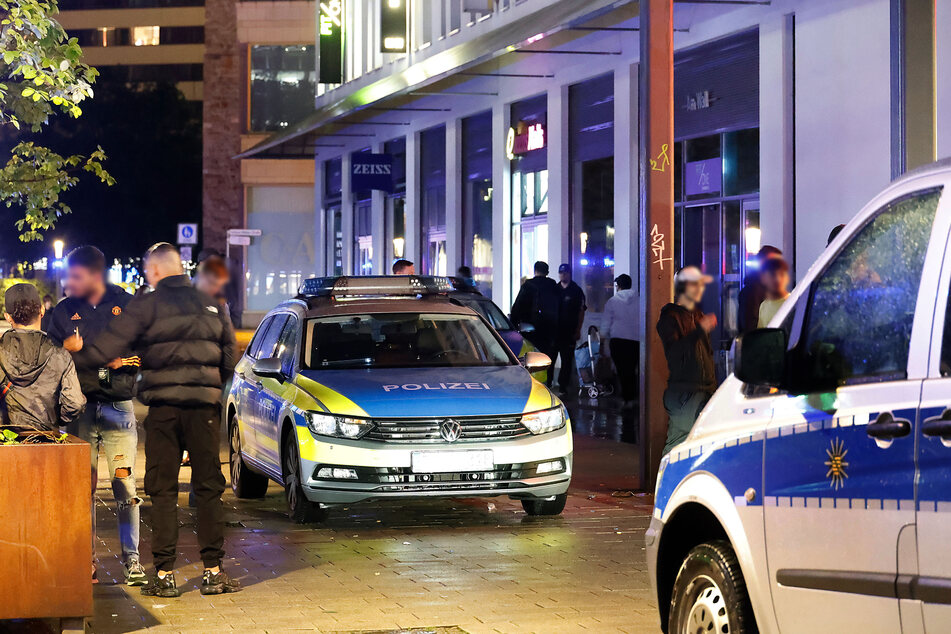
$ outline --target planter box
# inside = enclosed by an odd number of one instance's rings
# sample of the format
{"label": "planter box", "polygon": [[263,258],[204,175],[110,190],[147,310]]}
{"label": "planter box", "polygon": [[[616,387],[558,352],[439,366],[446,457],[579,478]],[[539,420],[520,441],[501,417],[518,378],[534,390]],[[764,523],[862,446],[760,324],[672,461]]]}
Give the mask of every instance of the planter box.
{"label": "planter box", "polygon": [[93,615],[91,574],[92,542],[90,446],[71,435],[66,443],[0,446],[0,598],[0,620],[18,618],[74,618]]}

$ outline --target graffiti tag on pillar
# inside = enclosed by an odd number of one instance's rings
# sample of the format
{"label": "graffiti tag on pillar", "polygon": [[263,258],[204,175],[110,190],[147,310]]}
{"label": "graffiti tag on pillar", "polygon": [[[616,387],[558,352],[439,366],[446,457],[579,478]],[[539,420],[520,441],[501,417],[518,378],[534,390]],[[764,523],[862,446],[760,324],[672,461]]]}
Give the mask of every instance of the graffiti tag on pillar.
{"label": "graffiti tag on pillar", "polygon": [[665,172],[667,167],[670,165],[670,160],[668,154],[669,145],[665,143],[661,147],[661,149],[656,158],[649,159],[652,171],[656,171]]}
{"label": "graffiti tag on pillar", "polygon": [[665,235],[659,231],[657,224],[654,224],[650,232],[652,253],[654,258],[653,263],[659,265],[660,269],[664,270],[664,262],[672,262],[673,257],[663,257],[666,250]]}

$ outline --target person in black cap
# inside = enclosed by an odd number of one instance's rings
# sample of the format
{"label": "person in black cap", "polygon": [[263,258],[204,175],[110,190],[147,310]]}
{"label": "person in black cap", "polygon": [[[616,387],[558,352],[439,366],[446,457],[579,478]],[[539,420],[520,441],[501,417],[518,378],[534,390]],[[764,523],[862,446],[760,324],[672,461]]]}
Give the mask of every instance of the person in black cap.
{"label": "person in black cap", "polygon": [[574,353],[576,344],[580,338],[585,312],[587,308],[585,295],[581,288],[572,279],[570,264],[564,263],[559,266],[558,272],[559,276],[559,301],[558,322],[556,340],[557,352],[560,357],[561,363],[558,379],[559,388],[562,394],[567,394],[571,385],[574,366]]}
{"label": "person in black cap", "polygon": [[[547,355],[554,361],[557,351],[555,343],[559,311],[559,285],[552,279],[548,277],[549,267],[546,262],[538,261],[534,265],[534,277],[525,281],[519,291],[511,310],[512,319],[520,329],[528,323],[534,328],[531,332],[524,332],[525,338],[541,352]],[[552,372],[550,368],[547,374],[547,384],[552,385]]]}
{"label": "person in black cap", "polygon": [[72,358],[69,353],[56,345],[39,327],[44,310],[38,290],[32,284],[20,283],[9,287],[4,296],[4,317],[13,326],[0,337],[0,421],[7,424],[50,432],[77,419],[83,411],[85,401]]}

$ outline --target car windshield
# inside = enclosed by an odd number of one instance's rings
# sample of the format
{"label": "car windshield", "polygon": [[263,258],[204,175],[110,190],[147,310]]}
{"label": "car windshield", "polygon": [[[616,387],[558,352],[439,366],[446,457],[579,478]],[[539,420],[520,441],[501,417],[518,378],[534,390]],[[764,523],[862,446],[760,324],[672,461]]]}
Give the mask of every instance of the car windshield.
{"label": "car windshield", "polygon": [[304,366],[309,369],[393,368],[412,367],[501,366],[513,364],[512,360],[495,336],[478,317],[473,315],[426,313],[376,313],[314,318],[307,321]]}
{"label": "car windshield", "polygon": [[496,330],[501,331],[513,330],[512,324],[499,307],[490,300],[486,298],[477,299],[478,296],[473,296],[457,295],[453,297],[463,305],[475,311],[484,317]]}

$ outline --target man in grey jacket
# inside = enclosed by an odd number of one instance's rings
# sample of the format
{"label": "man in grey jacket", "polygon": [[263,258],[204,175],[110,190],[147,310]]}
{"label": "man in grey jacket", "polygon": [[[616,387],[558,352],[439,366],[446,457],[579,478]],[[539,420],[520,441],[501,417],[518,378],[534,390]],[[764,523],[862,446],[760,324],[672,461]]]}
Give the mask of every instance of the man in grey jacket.
{"label": "man in grey jacket", "polygon": [[0,417],[7,424],[54,432],[60,426],[74,421],[82,413],[85,402],[71,355],[58,346],[39,328],[44,311],[39,293],[32,284],[16,284],[7,290],[4,297],[4,317],[13,326],[0,339]]}
{"label": "man in grey jacket", "polygon": [[637,371],[639,367],[639,324],[638,297],[632,289],[632,278],[626,274],[621,274],[615,279],[616,293],[606,302],[601,325],[601,337],[608,342],[607,351],[614,363],[622,390],[625,408],[632,408],[637,395]]}

